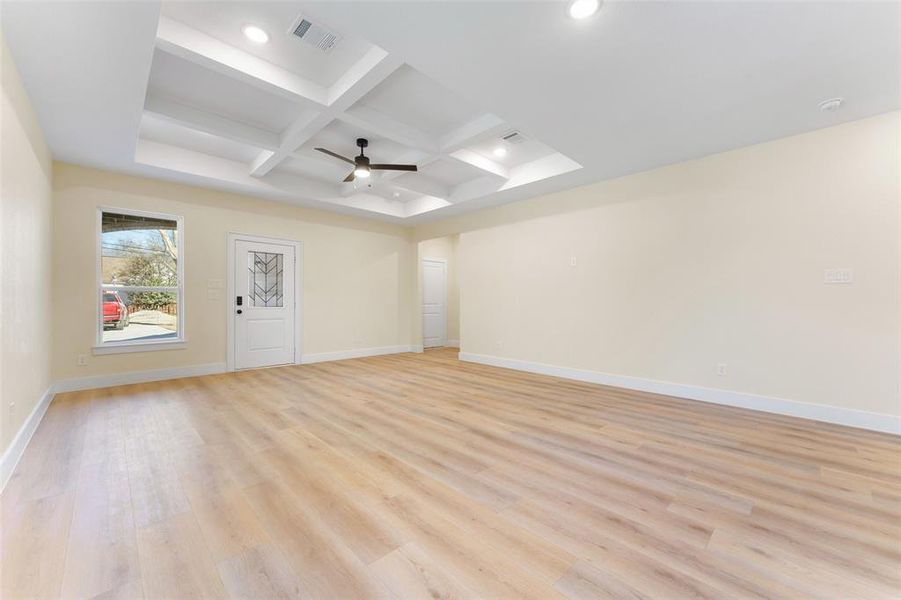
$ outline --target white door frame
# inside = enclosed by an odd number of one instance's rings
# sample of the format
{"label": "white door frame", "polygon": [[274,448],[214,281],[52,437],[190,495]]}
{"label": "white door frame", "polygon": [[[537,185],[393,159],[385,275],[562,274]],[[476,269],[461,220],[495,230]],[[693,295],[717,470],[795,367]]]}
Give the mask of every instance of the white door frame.
{"label": "white door frame", "polygon": [[235,244],[238,240],[253,242],[279,244],[293,247],[295,256],[295,288],[294,295],[295,301],[294,364],[301,364],[302,356],[302,241],[292,240],[228,232],[227,237],[227,297],[226,301],[227,341],[226,371],[231,372],[236,370],[235,362],[235,279]]}
{"label": "white door frame", "polygon": [[[448,260],[444,258],[439,258],[421,257],[419,266],[420,284],[420,301],[419,305],[420,313],[420,320],[422,320],[422,309],[424,294],[424,261],[443,263],[444,267],[444,297],[442,302],[444,319],[444,335],[442,339],[441,347],[446,347],[448,339],[448,329],[447,325],[448,317]],[[423,346],[425,341],[424,333],[424,328],[422,328],[420,341]]]}

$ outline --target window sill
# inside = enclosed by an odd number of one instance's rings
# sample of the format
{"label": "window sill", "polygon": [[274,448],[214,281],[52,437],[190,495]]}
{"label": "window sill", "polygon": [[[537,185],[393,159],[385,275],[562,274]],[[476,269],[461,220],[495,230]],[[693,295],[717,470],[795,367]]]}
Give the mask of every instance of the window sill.
{"label": "window sill", "polygon": [[100,355],[141,352],[185,349],[187,346],[187,340],[177,340],[179,341],[149,342],[119,343],[119,344],[112,343],[101,346],[94,346],[92,350],[92,355]]}

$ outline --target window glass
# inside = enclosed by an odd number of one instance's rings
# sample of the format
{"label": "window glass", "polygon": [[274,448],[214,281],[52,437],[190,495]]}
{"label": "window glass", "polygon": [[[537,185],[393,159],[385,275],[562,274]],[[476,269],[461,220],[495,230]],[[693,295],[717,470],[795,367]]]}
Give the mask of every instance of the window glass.
{"label": "window glass", "polygon": [[179,316],[181,299],[178,263],[179,259],[179,229],[177,220],[155,216],[141,216],[104,211],[101,217],[101,285],[100,338],[103,343],[179,340]]}

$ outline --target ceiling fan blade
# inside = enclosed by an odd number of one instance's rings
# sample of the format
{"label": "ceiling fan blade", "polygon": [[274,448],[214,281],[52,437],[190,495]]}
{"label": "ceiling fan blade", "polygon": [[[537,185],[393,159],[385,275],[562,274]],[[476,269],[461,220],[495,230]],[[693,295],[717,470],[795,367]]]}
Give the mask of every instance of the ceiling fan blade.
{"label": "ceiling fan blade", "polygon": [[355,180],[355,176],[354,171],[351,171],[348,175],[343,181],[344,182],[352,182]]}
{"label": "ceiling fan blade", "polygon": [[317,147],[315,150],[326,154],[339,159],[346,162],[350,164],[355,164],[354,160],[347,158],[329,150],[322,148]]}
{"label": "ceiling fan blade", "polygon": [[404,171],[417,172],[417,165],[389,164],[371,164],[369,169],[376,170],[389,170]]}

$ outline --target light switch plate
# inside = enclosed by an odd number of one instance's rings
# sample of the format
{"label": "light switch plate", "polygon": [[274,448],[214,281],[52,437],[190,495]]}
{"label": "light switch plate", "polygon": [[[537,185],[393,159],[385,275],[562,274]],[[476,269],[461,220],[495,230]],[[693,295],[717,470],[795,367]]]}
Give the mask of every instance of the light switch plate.
{"label": "light switch plate", "polygon": [[208,279],[207,285],[208,289],[223,289],[224,285],[222,279]]}
{"label": "light switch plate", "polygon": [[848,284],[853,283],[853,272],[851,269],[841,268],[836,268],[832,269],[826,269],[824,272],[824,283],[829,284]]}

